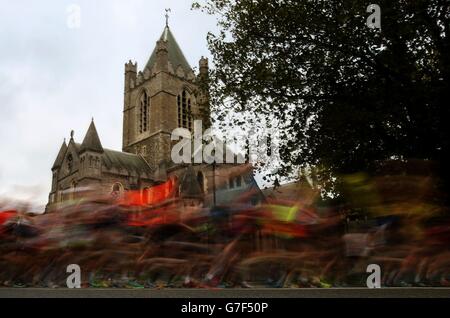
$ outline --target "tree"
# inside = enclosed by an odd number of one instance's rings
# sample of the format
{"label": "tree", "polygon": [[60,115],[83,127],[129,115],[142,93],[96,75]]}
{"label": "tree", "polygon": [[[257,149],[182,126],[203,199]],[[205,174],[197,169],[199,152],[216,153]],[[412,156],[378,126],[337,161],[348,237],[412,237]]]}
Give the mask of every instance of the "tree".
{"label": "tree", "polygon": [[215,68],[211,76],[211,96],[220,120],[223,111],[248,112],[274,117],[284,125],[279,127],[283,142],[280,149],[283,161],[282,174],[288,174],[292,167],[309,165],[325,167],[323,176],[329,177],[359,171],[374,172],[381,161],[394,159],[406,161],[413,158],[439,162],[439,172],[448,187],[449,139],[448,131],[450,98],[450,2],[446,0],[381,0],[377,2],[381,9],[381,29],[367,27],[369,1],[357,0],[257,0],[206,0],[193,6],[218,17],[219,34],[208,34],[208,43],[214,58]]}

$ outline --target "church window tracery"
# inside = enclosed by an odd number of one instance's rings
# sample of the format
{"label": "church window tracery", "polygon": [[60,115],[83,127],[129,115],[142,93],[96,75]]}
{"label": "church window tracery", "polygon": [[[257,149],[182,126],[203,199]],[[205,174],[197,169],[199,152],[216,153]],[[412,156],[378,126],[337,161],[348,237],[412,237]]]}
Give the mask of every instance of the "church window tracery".
{"label": "church window tracery", "polygon": [[141,96],[139,100],[139,107],[140,105],[139,112],[139,132],[142,133],[148,131],[149,109],[149,104],[150,100],[146,91],[144,91]]}
{"label": "church window tracery", "polygon": [[190,94],[185,90],[183,90],[181,94],[177,96],[178,116],[178,127],[187,129],[192,130],[192,107]]}

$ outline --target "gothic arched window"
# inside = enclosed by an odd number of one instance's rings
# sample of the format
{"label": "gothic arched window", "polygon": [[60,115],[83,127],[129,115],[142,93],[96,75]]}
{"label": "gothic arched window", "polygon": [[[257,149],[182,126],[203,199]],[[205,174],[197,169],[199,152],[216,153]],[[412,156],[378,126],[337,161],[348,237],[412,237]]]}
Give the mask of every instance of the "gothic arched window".
{"label": "gothic arched window", "polygon": [[122,184],[119,182],[117,182],[113,184],[111,193],[111,197],[114,199],[120,199],[124,192],[124,188]]}
{"label": "gothic arched window", "polygon": [[178,127],[187,129],[192,130],[192,115],[191,98],[189,94],[186,90],[183,90],[181,94],[177,96],[178,116]]}
{"label": "gothic arched window", "polygon": [[149,127],[148,123],[149,119],[149,104],[150,100],[147,94],[148,93],[144,91],[139,100],[139,107],[140,105],[139,112],[139,132],[142,133],[148,131],[148,127]]}

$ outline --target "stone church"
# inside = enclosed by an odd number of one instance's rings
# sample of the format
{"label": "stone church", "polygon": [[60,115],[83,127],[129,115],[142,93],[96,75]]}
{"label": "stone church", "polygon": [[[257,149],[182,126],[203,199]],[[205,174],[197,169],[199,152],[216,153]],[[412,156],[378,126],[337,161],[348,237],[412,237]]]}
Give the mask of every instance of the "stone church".
{"label": "stone church", "polygon": [[[166,201],[157,204],[171,204],[177,206],[195,205],[208,206],[237,204],[254,205],[261,203],[264,197],[253,177],[253,168],[248,164],[173,164],[170,156],[172,147],[171,134],[174,129],[181,127],[193,131],[193,120],[202,120],[204,129],[210,125],[208,93],[205,83],[208,75],[208,60],[202,57],[199,62],[199,72],[195,74],[176,41],[168,25],[166,25],[145,67],[140,72],[136,63],[129,62],[125,64],[125,74],[123,120],[123,142],[122,151],[111,150],[103,147],[93,119],[82,142],[77,144],[72,131],[69,143],[63,142],[52,168],[52,185],[46,210],[50,213],[74,198],[84,189],[91,189],[104,196],[119,197],[128,191],[140,191],[145,203],[154,187],[169,182],[173,185]],[[148,200],[150,206],[153,200]]]}

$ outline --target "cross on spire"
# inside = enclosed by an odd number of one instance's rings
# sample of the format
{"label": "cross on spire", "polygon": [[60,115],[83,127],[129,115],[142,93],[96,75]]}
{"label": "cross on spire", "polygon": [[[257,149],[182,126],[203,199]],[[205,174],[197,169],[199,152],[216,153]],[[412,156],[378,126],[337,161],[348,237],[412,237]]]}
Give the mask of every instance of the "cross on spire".
{"label": "cross on spire", "polygon": [[166,8],[168,9],[165,9],[166,15],[165,13],[166,22],[166,26],[168,26],[169,14],[170,11],[171,13],[171,9],[170,8]]}

